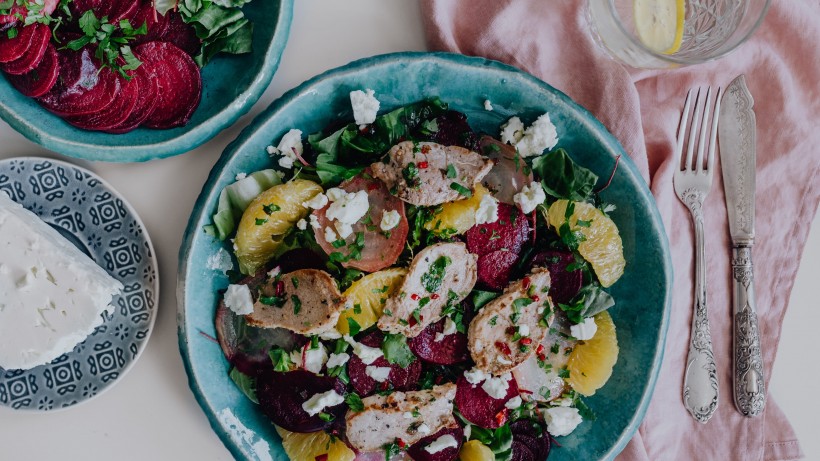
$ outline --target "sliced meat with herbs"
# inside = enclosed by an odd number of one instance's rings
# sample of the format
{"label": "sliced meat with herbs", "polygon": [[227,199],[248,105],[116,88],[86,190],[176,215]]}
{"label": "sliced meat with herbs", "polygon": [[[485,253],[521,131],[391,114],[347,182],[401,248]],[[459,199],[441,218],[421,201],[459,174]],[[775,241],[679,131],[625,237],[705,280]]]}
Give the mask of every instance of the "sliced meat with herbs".
{"label": "sliced meat with herbs", "polygon": [[463,147],[424,142],[417,144],[411,141],[405,141],[391,148],[388,154],[387,163],[378,162],[371,166],[374,176],[384,181],[390,190],[402,200],[414,205],[425,206],[433,206],[466,198],[471,196],[475,184],[487,175],[493,166],[493,161]]}
{"label": "sliced meat with herbs", "polygon": [[536,353],[538,346],[547,334],[547,321],[544,317],[552,314],[552,308],[548,293],[550,286],[550,275],[548,269],[536,268],[529,275],[509,285],[502,295],[490,302],[480,310],[471,323],[468,332],[468,343],[471,355],[477,368],[497,376],[511,371]]}
{"label": "sliced meat with herbs", "polygon": [[512,372],[525,399],[537,401],[551,401],[561,397],[567,387],[566,381],[562,378],[572,350],[577,342],[569,335],[570,329],[570,322],[563,311],[557,309],[548,321],[549,329],[547,334],[536,349],[536,354],[526,360]]}
{"label": "sliced meat with herbs", "polygon": [[346,432],[348,441],[353,448],[361,452],[377,451],[399,439],[408,445],[412,445],[423,438],[444,428],[454,428],[458,426],[453,413],[453,404],[456,393],[456,384],[451,383],[435,387],[429,390],[406,392],[394,392],[388,396],[375,395],[362,399],[363,408],[359,411],[349,410],[346,415]]}
{"label": "sliced meat with herbs", "polygon": [[273,277],[260,286],[254,305],[254,312],[246,317],[249,324],[260,327],[271,328],[284,328],[303,335],[319,334],[334,327],[344,306],[344,299],[339,290],[335,280],[326,272],[313,269],[302,269]]}
{"label": "sliced meat with herbs", "polygon": [[393,295],[385,303],[382,315],[378,322],[378,327],[384,331],[403,334],[409,338],[416,337],[429,325],[438,321],[444,316],[443,311],[450,303],[458,303],[470,293],[477,280],[477,257],[467,251],[466,245],[458,243],[440,243],[427,247],[416,255],[411,264],[405,279]]}

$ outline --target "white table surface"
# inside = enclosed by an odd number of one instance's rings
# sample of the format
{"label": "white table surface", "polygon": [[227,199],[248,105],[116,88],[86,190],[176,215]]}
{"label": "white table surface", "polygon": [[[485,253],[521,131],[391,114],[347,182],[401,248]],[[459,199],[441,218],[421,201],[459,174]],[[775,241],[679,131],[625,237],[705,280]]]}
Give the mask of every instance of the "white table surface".
{"label": "white table surface", "polygon": [[[0,407],[0,460],[28,460],[230,460],[231,456],[213,432],[188,386],[177,344],[175,288],[179,245],[192,207],[210,170],[228,143],[266,106],[289,89],[318,73],[356,59],[387,52],[424,49],[423,28],[418,3],[405,0],[297,0],[289,42],[273,82],[248,115],[207,144],[182,156],[142,164],[92,164],[70,160],[96,171],[128,199],[144,220],[159,257],[161,294],[154,331],[141,358],[118,384],[100,396],[68,410],[44,414],[17,412]],[[806,361],[815,359],[809,352],[816,351],[815,332],[820,321],[816,298],[808,292],[820,269],[820,220],[816,219],[785,321],[778,359],[770,390],[790,417],[802,441],[808,459],[820,459],[820,440],[814,437],[812,416],[820,414],[820,401],[814,397],[820,372]],[[31,143],[0,120],[0,159],[28,155],[62,158]]]}

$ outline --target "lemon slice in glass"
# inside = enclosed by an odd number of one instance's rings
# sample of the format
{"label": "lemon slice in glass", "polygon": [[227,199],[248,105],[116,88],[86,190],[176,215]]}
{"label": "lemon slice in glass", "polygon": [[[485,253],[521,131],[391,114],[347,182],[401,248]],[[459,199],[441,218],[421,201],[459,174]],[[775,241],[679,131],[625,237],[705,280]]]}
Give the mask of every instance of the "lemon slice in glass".
{"label": "lemon slice in glass", "polygon": [[634,0],[633,7],[635,26],[638,36],[642,43],[652,50],[665,54],[672,54],[678,51],[681,46],[685,13],[685,0]]}

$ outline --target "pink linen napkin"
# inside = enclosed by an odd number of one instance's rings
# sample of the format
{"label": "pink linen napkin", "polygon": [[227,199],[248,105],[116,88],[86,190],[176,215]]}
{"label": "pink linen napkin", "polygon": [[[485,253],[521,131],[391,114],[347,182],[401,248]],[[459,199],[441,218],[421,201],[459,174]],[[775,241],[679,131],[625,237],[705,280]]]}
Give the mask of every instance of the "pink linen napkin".
{"label": "pink linen napkin", "polygon": [[714,460],[792,460],[804,456],[788,420],[770,396],[763,417],[745,419],[734,407],[731,388],[730,245],[721,173],[717,171],[704,209],[708,236],[706,246],[710,318],[721,387],[718,412],[706,426],[695,422],[683,407],[681,392],[692,316],[693,234],[688,213],[673,192],[673,143],[687,88],[706,84],[725,86],[737,75],[745,72],[757,116],[757,244],[754,248],[757,299],[767,384],[777,350],[781,324],[809,228],[820,201],[820,154],[817,147],[820,143],[820,58],[815,45],[820,42],[820,4],[815,0],[774,1],[762,26],[750,40],[723,60],[671,71],[638,70],[625,67],[610,59],[592,40],[585,18],[585,2],[529,0],[421,0],[429,48],[485,57],[512,64],[533,74],[562,91],[592,112],[619,139],[649,184],[662,215],[671,245],[675,290],[663,367],[644,423],[618,459],[626,461],[693,459]]}

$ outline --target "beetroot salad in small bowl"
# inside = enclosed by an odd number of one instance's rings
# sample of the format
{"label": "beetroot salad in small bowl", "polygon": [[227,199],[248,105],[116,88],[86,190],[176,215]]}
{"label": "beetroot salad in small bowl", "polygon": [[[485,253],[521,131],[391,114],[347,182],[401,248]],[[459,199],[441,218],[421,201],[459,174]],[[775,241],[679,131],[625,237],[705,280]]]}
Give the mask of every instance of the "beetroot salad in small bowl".
{"label": "beetroot salad in small bowl", "polygon": [[[531,77],[494,62],[442,54],[403,54],[371,58],[307,82],[270,107],[229,149],[217,165],[194,213],[180,254],[180,343],[193,388],[215,429],[235,455],[252,459],[272,454],[294,460],[488,460],[611,459],[621,450],[643,416],[659,363],[668,304],[668,258],[654,205],[628,159],[594,119],[564,96]],[[333,88],[329,108],[309,106],[307,95],[319,94],[327,104],[327,88]],[[472,84],[448,85],[454,74],[470,74]],[[659,285],[648,293],[635,292],[649,277]],[[655,325],[649,330],[636,330],[636,316]],[[397,82],[385,77],[399,71],[412,76]]]}

